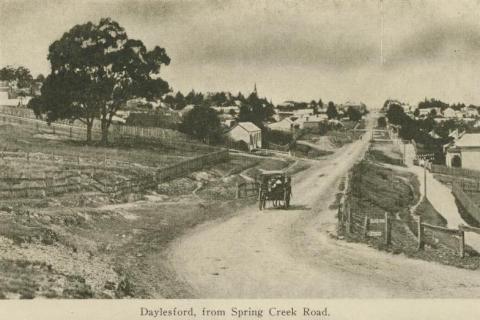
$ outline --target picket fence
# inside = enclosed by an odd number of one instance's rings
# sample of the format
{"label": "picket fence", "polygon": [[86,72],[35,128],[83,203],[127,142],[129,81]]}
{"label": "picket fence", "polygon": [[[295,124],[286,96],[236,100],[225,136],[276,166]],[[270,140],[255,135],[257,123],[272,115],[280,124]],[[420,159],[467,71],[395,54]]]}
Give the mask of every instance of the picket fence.
{"label": "picket fence", "polygon": [[199,170],[209,165],[216,164],[227,161],[229,159],[229,155],[228,150],[222,149],[222,150],[199,156],[195,158],[185,160],[176,164],[166,167],[158,169],[155,175],[157,183],[160,183],[187,175],[192,172]]}
{"label": "picket fence", "polygon": [[449,175],[455,176],[459,176],[463,177],[480,179],[480,171],[473,170],[461,168],[457,168],[449,167],[442,165],[431,164],[430,169],[431,172],[434,173]]}
{"label": "picket fence", "polygon": [[452,192],[456,198],[461,204],[466,211],[478,222],[480,222],[480,208],[464,191],[463,186],[458,183],[454,182],[452,188]]}

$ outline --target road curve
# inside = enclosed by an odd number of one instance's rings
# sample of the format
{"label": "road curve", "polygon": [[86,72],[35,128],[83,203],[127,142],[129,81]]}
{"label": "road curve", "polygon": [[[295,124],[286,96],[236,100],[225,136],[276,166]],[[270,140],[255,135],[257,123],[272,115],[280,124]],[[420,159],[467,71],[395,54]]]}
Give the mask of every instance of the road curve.
{"label": "road curve", "polygon": [[227,221],[214,221],[195,228],[189,233],[173,242],[169,250],[169,259],[179,279],[185,283],[194,297],[203,298],[355,298],[408,297],[480,297],[480,272],[459,269],[377,251],[362,244],[347,243],[330,236],[336,232],[336,212],[328,209],[335,197],[339,180],[362,155],[367,147],[367,141],[358,141],[294,177],[292,208],[288,210],[273,209],[261,211],[255,206],[249,207]]}

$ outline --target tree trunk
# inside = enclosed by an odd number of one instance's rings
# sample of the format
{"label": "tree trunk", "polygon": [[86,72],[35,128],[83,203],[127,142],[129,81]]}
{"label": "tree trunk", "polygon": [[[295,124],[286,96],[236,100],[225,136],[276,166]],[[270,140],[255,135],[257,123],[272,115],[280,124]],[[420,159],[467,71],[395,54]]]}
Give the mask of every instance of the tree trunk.
{"label": "tree trunk", "polygon": [[103,145],[107,145],[108,141],[108,127],[107,123],[105,119],[102,119],[101,122],[101,140]]}
{"label": "tree trunk", "polygon": [[86,138],[87,143],[90,143],[92,140],[92,133],[93,121],[91,122],[87,122],[87,128],[86,126],[87,132],[87,140]]}
{"label": "tree trunk", "polygon": [[107,119],[102,119],[101,122],[101,133],[102,135],[101,140],[103,145],[107,145],[108,143],[108,133],[111,122]]}

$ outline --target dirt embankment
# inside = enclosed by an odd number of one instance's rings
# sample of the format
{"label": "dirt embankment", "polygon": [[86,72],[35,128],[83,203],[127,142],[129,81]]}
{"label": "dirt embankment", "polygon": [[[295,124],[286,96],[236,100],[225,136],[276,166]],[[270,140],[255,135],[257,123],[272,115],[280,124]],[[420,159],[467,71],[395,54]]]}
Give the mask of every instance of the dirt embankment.
{"label": "dirt embankment", "polygon": [[158,185],[157,191],[117,198],[98,192],[83,192],[77,195],[58,195],[41,199],[24,199],[20,201],[5,201],[0,211],[0,298],[34,298],[38,297],[59,298],[155,298],[188,296],[189,292],[182,283],[178,282],[166,257],[165,250],[170,242],[195,226],[207,221],[229,217],[240,211],[242,207],[251,204],[255,199],[235,199],[236,181],[242,181],[241,173],[253,175],[260,169],[282,169],[294,165],[304,169],[304,164],[297,164],[292,160],[232,157],[231,161],[193,173],[188,176]]}
{"label": "dirt embankment", "polygon": [[[349,241],[364,242],[376,248],[398,254],[402,253],[410,257],[429,261],[433,261],[462,268],[477,269],[480,265],[480,255],[470,247],[466,245],[466,258],[460,258],[458,253],[459,241],[456,237],[438,232],[425,231],[426,248],[420,252],[417,248],[417,225],[410,208],[415,207],[415,214],[422,216],[424,222],[429,224],[443,227],[447,227],[447,221],[434,208],[428,200],[424,199],[420,201],[421,196],[419,188],[419,182],[415,174],[409,172],[402,166],[391,165],[402,158],[395,145],[382,143],[380,148],[373,146],[367,156],[370,161],[363,161],[352,169],[352,175],[348,200],[352,212],[353,222],[353,233],[347,233],[343,225],[340,229],[340,234]],[[364,221],[367,216],[372,219],[383,219],[386,212],[389,216],[392,226],[392,245],[385,246],[384,231],[380,237],[375,236],[365,237],[364,232]],[[372,230],[383,231],[383,225],[371,225]]]}

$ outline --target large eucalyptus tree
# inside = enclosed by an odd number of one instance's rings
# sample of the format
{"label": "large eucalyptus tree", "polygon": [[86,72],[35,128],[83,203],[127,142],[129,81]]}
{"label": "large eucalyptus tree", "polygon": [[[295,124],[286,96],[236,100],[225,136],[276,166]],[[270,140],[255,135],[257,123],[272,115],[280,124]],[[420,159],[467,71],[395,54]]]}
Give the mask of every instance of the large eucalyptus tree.
{"label": "large eucalyptus tree", "polygon": [[128,38],[126,31],[116,22],[109,18],[102,18],[97,25],[91,22],[73,27],[58,40],[52,43],[49,48],[48,60],[51,64],[51,72],[46,79],[43,87],[41,100],[49,120],[66,119],[83,121],[87,128],[87,141],[91,140],[91,132],[95,119],[99,119],[101,123],[102,135],[102,143],[108,143],[108,131],[115,113],[124,106],[128,100],[141,97],[150,100],[159,98],[170,90],[167,82],[161,79],[159,75],[161,66],[170,64],[170,60],[164,48],[156,46],[151,50],[147,50],[142,41]]}

